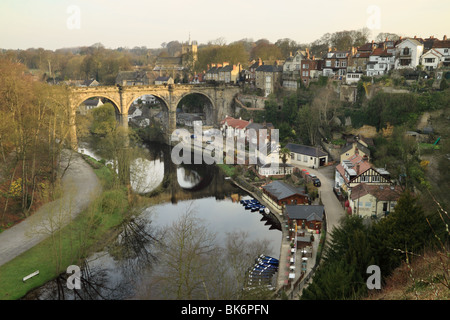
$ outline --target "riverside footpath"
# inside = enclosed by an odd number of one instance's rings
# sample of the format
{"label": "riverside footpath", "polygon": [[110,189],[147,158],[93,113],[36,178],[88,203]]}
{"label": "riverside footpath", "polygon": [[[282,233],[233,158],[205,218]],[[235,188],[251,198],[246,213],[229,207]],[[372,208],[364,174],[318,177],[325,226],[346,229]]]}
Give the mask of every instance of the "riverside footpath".
{"label": "riverside footpath", "polygon": [[33,214],[18,224],[0,233],[0,265],[5,264],[24,252],[41,242],[49,236],[56,223],[58,228],[67,224],[85,209],[86,209],[94,197],[101,192],[101,185],[96,175],[93,170],[78,153],[68,150],[64,150],[61,156],[60,168],[62,172],[70,160],[70,164],[61,181],[62,187],[62,197],[56,200],[46,204],[41,207]]}

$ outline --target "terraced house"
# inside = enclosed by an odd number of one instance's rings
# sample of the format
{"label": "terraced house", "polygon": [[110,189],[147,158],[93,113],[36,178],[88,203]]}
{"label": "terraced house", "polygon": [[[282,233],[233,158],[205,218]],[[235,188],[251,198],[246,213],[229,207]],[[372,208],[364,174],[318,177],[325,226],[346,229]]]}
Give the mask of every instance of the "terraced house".
{"label": "terraced house", "polygon": [[256,77],[255,84],[257,88],[262,89],[266,98],[270,94],[274,92],[277,87],[281,87],[282,74],[283,70],[283,66],[276,61],[274,65],[262,65],[258,67],[255,71]]}

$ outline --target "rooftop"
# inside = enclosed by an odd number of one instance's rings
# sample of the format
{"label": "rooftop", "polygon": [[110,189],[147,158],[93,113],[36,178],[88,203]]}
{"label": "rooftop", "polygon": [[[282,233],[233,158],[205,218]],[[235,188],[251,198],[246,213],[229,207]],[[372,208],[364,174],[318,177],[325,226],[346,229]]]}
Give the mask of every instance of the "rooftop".
{"label": "rooftop", "polygon": [[299,144],[287,143],[286,148],[295,153],[307,155],[315,157],[318,156],[318,157],[327,156],[327,153],[326,153],[318,148],[310,146],[298,145]]}
{"label": "rooftop", "polygon": [[285,211],[289,219],[301,220],[314,221],[322,221],[324,213],[324,205],[285,205]]}
{"label": "rooftop", "polygon": [[296,194],[298,194],[306,196],[306,195],[303,190],[294,187],[290,185],[280,181],[275,181],[271,183],[262,187],[264,189],[275,197],[280,200]]}
{"label": "rooftop", "polygon": [[384,201],[394,201],[398,200],[403,191],[403,189],[399,186],[373,185],[362,183],[353,188],[351,194],[351,198],[353,201],[358,199],[368,194],[373,195],[377,200]]}

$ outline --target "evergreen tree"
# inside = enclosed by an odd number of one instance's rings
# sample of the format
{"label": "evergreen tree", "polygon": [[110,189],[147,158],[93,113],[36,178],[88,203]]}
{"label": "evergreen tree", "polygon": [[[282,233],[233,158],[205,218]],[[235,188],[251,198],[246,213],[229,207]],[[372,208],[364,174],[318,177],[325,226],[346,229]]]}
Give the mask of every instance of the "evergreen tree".
{"label": "evergreen tree", "polygon": [[417,203],[417,199],[407,190],[401,196],[393,212],[388,216],[379,221],[374,227],[373,239],[374,249],[379,259],[381,269],[383,274],[387,275],[395,268],[407,257],[405,252],[420,253],[429,241],[432,234],[431,230],[426,220],[422,207]]}

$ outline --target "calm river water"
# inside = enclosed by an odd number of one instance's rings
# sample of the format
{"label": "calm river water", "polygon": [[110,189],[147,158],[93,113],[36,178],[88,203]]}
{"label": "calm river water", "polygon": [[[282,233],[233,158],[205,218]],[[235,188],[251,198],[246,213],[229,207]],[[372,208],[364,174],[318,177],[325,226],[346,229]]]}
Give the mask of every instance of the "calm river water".
{"label": "calm river water", "polygon": [[[246,234],[246,241],[253,242],[267,241],[270,245],[266,254],[278,258],[281,242],[281,231],[277,230],[262,214],[245,209],[238,201],[252,198],[227,180],[224,175],[217,167],[197,165],[186,167],[172,165],[164,161],[170,161],[170,157],[166,156],[168,147],[157,144],[147,145],[144,155],[131,163],[131,185],[136,191],[149,192],[156,188],[163,180],[167,174],[166,170],[176,170],[176,175],[172,175],[171,183],[175,185],[167,196],[167,201],[144,209],[133,223],[132,229],[140,228],[145,231],[142,242],[138,239],[130,245],[136,251],[135,246],[145,248],[143,256],[135,255],[127,258],[121,241],[125,238],[124,234],[120,235],[116,244],[101,252],[94,254],[87,259],[88,263],[83,269],[88,271],[92,281],[100,284],[96,290],[101,296],[111,299],[160,299],[157,293],[150,294],[144,290],[142,279],[152,278],[149,265],[158,267],[158,260],[153,258],[158,254],[151,248],[152,242],[145,238],[149,235],[156,235],[162,230],[176,221],[185,213],[190,210],[201,220],[206,229],[216,235],[215,241],[219,246],[224,244],[228,233],[239,232]],[[57,299],[57,291],[55,283],[49,284],[34,292],[30,299]],[[85,144],[79,151],[98,159],[100,158]],[[64,298],[74,298],[70,290]]]}

